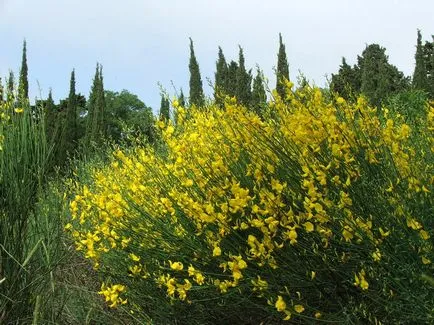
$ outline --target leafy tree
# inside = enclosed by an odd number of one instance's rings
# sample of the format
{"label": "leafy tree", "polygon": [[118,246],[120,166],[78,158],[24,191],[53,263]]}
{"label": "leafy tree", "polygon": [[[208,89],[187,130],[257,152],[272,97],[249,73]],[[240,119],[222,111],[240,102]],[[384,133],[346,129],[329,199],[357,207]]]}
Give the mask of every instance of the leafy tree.
{"label": "leafy tree", "polygon": [[282,41],[282,37],[280,33],[279,34],[279,45],[278,58],[276,74],[276,88],[277,92],[281,98],[285,98],[285,87],[283,83],[284,79],[290,80],[289,79],[289,66],[287,61],[287,57],[286,53],[285,46]]}
{"label": "leafy tree", "polygon": [[414,88],[426,91],[429,93],[430,91],[428,83],[427,70],[426,64],[426,60],[424,56],[424,47],[422,43],[422,37],[421,32],[419,29],[417,32],[417,43],[415,57],[415,69],[413,75],[413,79],[412,84]]}
{"label": "leafy tree", "polygon": [[245,61],[242,47],[239,47],[239,58],[238,67],[236,75],[236,96],[239,103],[246,106],[250,105],[251,99],[251,83],[252,79],[251,72],[247,72],[245,66]]}
{"label": "leafy tree", "polygon": [[258,67],[256,76],[254,79],[253,84],[252,99],[252,103],[251,105],[254,110],[259,116],[263,116],[263,110],[265,109],[266,105],[267,98],[266,93],[264,86],[263,74],[261,72],[259,68]]}
{"label": "leafy tree", "polygon": [[26,42],[24,39],[23,45],[22,60],[20,73],[19,82],[19,99],[21,100],[28,101],[29,98],[28,95],[29,86],[28,81],[28,76],[27,55]]}
{"label": "leafy tree", "polygon": [[159,119],[168,121],[170,118],[170,103],[168,98],[162,94],[161,97],[161,102],[159,115]]}
{"label": "leafy tree", "polygon": [[224,95],[226,95],[226,87],[227,83],[228,67],[221,47],[219,47],[218,58],[216,65],[215,79],[214,92],[214,97],[216,102],[218,106],[223,106],[224,102]]}
{"label": "leafy tree", "polygon": [[144,135],[149,142],[153,142],[155,138],[155,133],[153,125],[153,120],[152,109],[146,106],[136,95],[124,90],[120,92],[107,91],[105,91],[106,112],[107,134],[113,141],[118,142],[124,141],[129,135]]}
{"label": "leafy tree", "polygon": [[204,106],[204,96],[202,82],[198,63],[196,59],[194,51],[193,42],[190,37],[190,60],[189,64],[190,76],[190,83],[189,81],[190,89],[190,95],[189,102],[190,100],[190,105],[194,105],[200,107]]}

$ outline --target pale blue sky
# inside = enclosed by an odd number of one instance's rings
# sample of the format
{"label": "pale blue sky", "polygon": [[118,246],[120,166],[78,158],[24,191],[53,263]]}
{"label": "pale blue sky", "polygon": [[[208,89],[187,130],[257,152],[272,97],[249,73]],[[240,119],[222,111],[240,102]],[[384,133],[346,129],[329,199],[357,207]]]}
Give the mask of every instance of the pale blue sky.
{"label": "pale blue sky", "polygon": [[18,73],[21,59],[22,40],[27,38],[30,91],[30,97],[39,96],[38,81],[43,96],[47,96],[48,90],[51,86],[56,100],[68,95],[69,77],[72,68],[76,68],[77,90],[87,97],[97,61],[104,66],[105,89],[116,90],[126,89],[136,94],[148,105],[158,111],[160,102],[158,82],[171,94],[175,93],[170,82],[188,94],[188,81],[189,37],[193,38],[206,93],[211,94],[206,78],[213,80],[218,46],[222,47],[227,60],[237,60],[239,44],[244,48],[247,66],[254,68],[258,63],[270,80],[270,86],[274,88],[273,68],[276,64],[279,31],[283,36],[289,61],[291,78],[295,79],[299,70],[318,85],[324,85],[327,75],[337,71],[343,55],[351,63],[355,63],[356,56],[361,53],[366,44],[378,43],[386,48],[390,61],[407,75],[411,75],[414,67],[414,57],[417,27],[421,29],[424,39],[430,39],[434,31],[434,1],[426,0],[364,0],[293,1],[287,0],[221,0],[217,1],[195,0],[176,1],[172,0],[122,0],[0,0],[0,76],[7,76],[9,68]]}

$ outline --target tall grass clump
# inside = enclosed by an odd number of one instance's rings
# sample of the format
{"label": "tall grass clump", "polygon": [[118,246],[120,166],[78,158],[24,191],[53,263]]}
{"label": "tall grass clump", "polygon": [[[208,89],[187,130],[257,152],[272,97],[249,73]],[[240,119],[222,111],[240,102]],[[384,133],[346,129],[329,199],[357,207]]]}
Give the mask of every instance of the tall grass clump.
{"label": "tall grass clump", "polygon": [[33,293],[34,288],[40,284],[39,280],[45,276],[38,273],[40,261],[34,258],[35,251],[42,249],[42,240],[34,237],[30,228],[31,216],[38,192],[44,180],[49,153],[46,143],[44,122],[39,108],[31,109],[27,100],[14,101],[14,95],[8,94],[8,101],[0,103],[0,283],[0,324],[30,323],[39,300]]}
{"label": "tall grass clump", "polygon": [[353,104],[341,98],[325,99],[319,89],[306,86],[293,92],[288,81],[285,98],[275,97],[262,118],[228,98],[223,109],[213,106],[186,109],[175,103],[178,124],[159,122],[166,149],[157,152],[146,146],[114,151],[111,162],[105,166],[87,170],[86,177],[76,176],[68,192],[70,220],[65,227],[86,259],[90,260],[102,279],[100,293],[110,307],[124,310],[142,322],[149,319],[158,324],[278,323],[285,320],[306,324],[326,323],[365,324],[429,323],[434,321],[433,252],[433,147],[434,107],[425,102],[423,116],[415,134],[412,125],[406,124],[403,116],[385,108],[380,111],[370,106],[362,96]]}

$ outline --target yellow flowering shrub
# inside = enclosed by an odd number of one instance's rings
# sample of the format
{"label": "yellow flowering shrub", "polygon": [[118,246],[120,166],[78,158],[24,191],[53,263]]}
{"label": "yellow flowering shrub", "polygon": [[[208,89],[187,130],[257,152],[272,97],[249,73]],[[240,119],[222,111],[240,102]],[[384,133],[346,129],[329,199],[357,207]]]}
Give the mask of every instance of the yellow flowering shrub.
{"label": "yellow flowering shrub", "polygon": [[418,142],[410,141],[412,128],[398,116],[382,114],[370,106],[362,96],[353,104],[339,98],[327,100],[318,88],[306,87],[271,101],[263,119],[228,98],[223,109],[214,106],[186,109],[174,102],[178,123],[158,121],[164,143],[162,148],[139,147],[114,150],[112,159],[105,167],[91,169],[89,180],[79,178],[71,188],[69,208],[70,220],[66,227],[77,247],[107,278],[101,292],[112,308],[122,304],[136,314],[143,313],[161,321],[165,309],[167,317],[187,317],[186,313],[207,319],[235,321],[244,314],[239,310],[248,310],[254,322],[264,318],[274,319],[325,320],[359,319],[374,323],[405,307],[427,320],[431,311],[418,300],[434,296],[430,290],[418,298],[408,296],[408,290],[424,283],[420,276],[431,271],[433,224],[432,218],[433,164],[433,107],[427,108],[425,133],[418,135]]}

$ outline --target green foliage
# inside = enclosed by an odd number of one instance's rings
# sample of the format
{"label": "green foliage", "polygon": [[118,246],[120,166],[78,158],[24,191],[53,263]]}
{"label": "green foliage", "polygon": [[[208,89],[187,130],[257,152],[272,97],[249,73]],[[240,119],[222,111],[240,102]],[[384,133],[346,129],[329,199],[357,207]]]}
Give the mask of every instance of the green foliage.
{"label": "green foliage", "polygon": [[66,108],[64,112],[64,116],[60,133],[60,143],[58,153],[58,160],[60,166],[66,161],[67,157],[73,155],[77,147],[78,137],[78,127],[77,104],[77,97],[75,87],[75,72],[74,69],[71,73],[70,84],[70,89],[69,96],[66,102]]}
{"label": "green foliage", "polygon": [[24,39],[23,45],[22,60],[20,73],[19,84],[19,96],[20,100],[24,101],[29,99],[28,93],[29,89],[28,78],[27,54],[26,42]]}
{"label": "green foliage", "polygon": [[237,84],[237,72],[239,67],[237,62],[231,60],[230,64],[228,66],[228,73],[226,83],[226,87],[227,95],[231,96],[232,97],[236,96]]}
{"label": "green foliage", "polygon": [[126,90],[119,92],[107,91],[105,91],[106,113],[106,120],[107,136],[116,143],[120,143],[130,137],[142,136],[148,142],[152,143],[155,139],[155,132],[153,124],[154,122],[151,108],[146,106],[135,94],[133,94]]}
{"label": "green foliage", "polygon": [[189,101],[190,105],[195,105],[198,107],[202,107],[205,103],[202,82],[199,67],[194,51],[193,42],[190,37],[190,59],[189,63],[190,79],[189,84],[190,88],[190,92]]}
{"label": "green foliage", "polygon": [[11,103],[14,102],[15,96],[14,90],[15,86],[15,81],[14,74],[12,70],[9,71],[9,76],[7,82],[7,102]]}
{"label": "green foliage", "polygon": [[360,91],[370,99],[371,104],[379,106],[384,98],[394,93],[404,90],[408,88],[408,79],[404,77],[403,73],[399,71],[396,67],[388,63],[388,58],[385,53],[385,48],[381,47],[377,44],[371,44],[363,51],[362,56],[359,61],[359,66],[361,73],[361,87]]}
{"label": "green foliage", "polygon": [[283,43],[281,34],[279,32],[279,46],[278,57],[276,75],[276,88],[277,92],[281,98],[283,98],[285,91],[285,86],[283,85],[283,81],[285,80],[289,80],[289,66],[287,61],[287,57],[286,53],[285,46]]}
{"label": "green foliage", "polygon": [[85,147],[90,148],[92,144],[99,144],[103,139],[106,133],[105,122],[105,113],[106,107],[102,71],[102,66],[99,64],[97,64],[90,95],[89,100],[87,106],[86,127],[85,138]]}
{"label": "green foliage", "polygon": [[357,57],[357,65],[350,67],[346,62],[345,58],[343,58],[338,74],[332,74],[331,89],[347,100],[355,98],[358,94],[363,93],[369,100],[372,105],[380,106],[382,103],[382,99],[386,98],[391,95],[405,90],[409,88],[409,79],[393,65],[388,62],[388,58],[385,53],[386,49],[376,44],[371,44],[366,47],[361,56]]}
{"label": "green foliage", "polygon": [[170,103],[168,98],[163,94],[161,96],[161,102],[159,116],[160,120],[164,120],[166,121],[170,120]]}
{"label": "green foliage", "polygon": [[35,201],[38,192],[41,188],[50,160],[45,134],[44,119],[36,120],[28,104],[23,106],[14,108],[14,102],[5,102],[0,107],[0,228],[0,320],[1,324],[24,323],[30,323],[34,312],[36,297],[35,292],[45,277],[46,273],[41,273],[41,261],[33,258],[36,251],[40,249],[42,244],[30,228]]}
{"label": "green foliage", "polygon": [[3,103],[4,99],[4,88],[3,86],[1,76],[0,79],[0,106]]}
{"label": "green foliage", "polygon": [[259,68],[257,70],[257,74],[253,82],[252,98],[251,105],[251,106],[255,113],[259,115],[259,116],[263,116],[264,110],[266,109],[267,103],[267,97],[264,85],[263,75]]}
{"label": "green foliage", "polygon": [[419,29],[417,32],[417,41],[415,57],[415,68],[414,70],[412,84],[415,89],[423,90],[429,92],[430,90],[428,83],[427,67],[426,64],[428,60],[425,59],[424,47],[422,43],[422,37],[421,32]]}
{"label": "green foliage", "polygon": [[251,86],[252,78],[251,71],[247,72],[245,66],[245,60],[243,52],[243,48],[239,47],[239,57],[238,68],[236,72],[236,98],[240,104],[248,106],[251,101]]}
{"label": "green foliage", "polygon": [[339,70],[337,74],[332,74],[332,76],[330,88],[341,96],[347,100],[354,98],[359,92],[361,87],[360,82],[361,82],[359,66],[355,65],[352,67],[348,65],[345,58],[342,58],[342,62],[340,66]]}
{"label": "green foliage", "polygon": [[217,104],[222,108],[224,104],[224,97],[227,93],[227,89],[228,67],[221,47],[219,47],[218,58],[216,65],[215,79],[214,90],[214,97]]}

